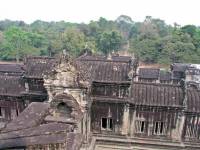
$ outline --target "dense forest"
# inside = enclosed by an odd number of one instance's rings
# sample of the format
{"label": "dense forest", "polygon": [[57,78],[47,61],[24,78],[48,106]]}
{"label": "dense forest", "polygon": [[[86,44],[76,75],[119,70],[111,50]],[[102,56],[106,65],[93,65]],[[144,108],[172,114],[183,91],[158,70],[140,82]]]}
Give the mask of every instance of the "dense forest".
{"label": "dense forest", "polygon": [[0,21],[0,60],[21,60],[24,56],[31,55],[43,55],[54,56],[64,49],[66,49],[74,57],[78,56],[82,51],[86,47],[90,49],[95,53],[101,53],[106,54],[120,50],[126,50],[138,57],[142,61],[148,63],[154,63],[169,64],[173,62],[200,63],[200,27],[192,25],[181,26],[177,24],[171,25],[166,24],[163,20],[153,18],[150,16],[146,17],[143,22],[134,22],[129,16],[121,15],[114,21],[101,18],[97,21],[92,21],[88,24],[80,23],[71,23],[63,21],[57,22],[47,22],[39,20],[27,25],[24,21],[16,21],[6,20]]}

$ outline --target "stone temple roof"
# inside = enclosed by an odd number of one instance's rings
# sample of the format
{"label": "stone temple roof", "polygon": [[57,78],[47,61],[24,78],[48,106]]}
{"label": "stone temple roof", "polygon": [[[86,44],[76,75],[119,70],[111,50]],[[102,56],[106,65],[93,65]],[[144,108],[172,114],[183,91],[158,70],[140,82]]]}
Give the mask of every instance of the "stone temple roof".
{"label": "stone temple roof", "polygon": [[27,57],[24,63],[25,67],[26,67],[26,71],[25,76],[31,78],[43,78],[43,75],[48,72],[52,70],[56,64],[56,59],[51,57],[44,57],[39,56],[35,57]]}
{"label": "stone temple roof", "polygon": [[74,133],[73,131],[74,129],[73,125],[65,123],[53,122],[45,122],[45,117],[49,114],[49,110],[50,106],[48,103],[37,102],[33,102],[15,119],[9,123],[7,125],[0,133],[0,149],[14,148],[19,147],[25,147],[37,144],[45,145],[48,144],[65,143],[67,146],[67,150],[76,150],[80,148],[82,140],[82,135],[78,133]]}
{"label": "stone temple roof", "polygon": [[[181,105],[183,101],[184,97],[184,92],[182,87],[173,85],[173,84],[169,85],[159,84],[130,82],[128,75],[131,69],[131,57],[121,56],[112,56],[108,58],[104,56],[82,55],[74,61],[75,66],[78,71],[80,71],[81,77],[86,78],[92,82],[115,83],[130,83],[132,87],[130,98],[132,103],[139,105],[169,106],[174,106],[176,107]],[[28,77],[42,78],[43,74],[51,70],[57,62],[54,58],[44,57],[28,57],[24,65],[12,64],[4,64],[0,65],[0,72],[12,72],[21,73],[25,70]],[[13,96],[20,96],[20,93],[25,91],[24,83],[22,78],[20,75],[6,74],[0,74],[0,95]],[[139,77],[150,79],[148,78],[155,79],[160,78],[160,80],[169,80],[175,78],[175,73],[167,72],[163,72],[159,69],[145,68],[140,68]],[[200,98],[200,93],[199,89],[187,89],[187,112],[200,112],[199,106]],[[172,66],[174,71],[184,71],[188,68],[189,64],[173,64]]]}
{"label": "stone temple roof", "polygon": [[168,72],[162,71],[160,71],[160,80],[163,81],[167,81],[171,80],[171,72],[166,71]]}
{"label": "stone temple roof", "polygon": [[25,92],[24,82],[22,78],[23,77],[12,75],[0,75],[0,95],[15,96],[20,96],[20,95],[24,90]]}
{"label": "stone temple roof", "polygon": [[25,67],[24,69],[25,66],[21,64],[0,64],[0,74],[11,75],[22,75],[25,70],[24,71]]}
{"label": "stone temple roof", "polygon": [[87,76],[88,80],[89,80],[92,82],[125,82],[129,81],[128,74],[131,70],[131,66],[132,58],[128,56],[112,56],[109,58],[102,56],[83,55],[75,60],[76,66],[77,68],[83,76]]}
{"label": "stone temple roof", "polygon": [[167,85],[163,84],[147,83],[134,82],[132,83],[131,94],[130,98],[132,103],[136,105],[154,106],[173,107],[180,107],[182,106],[183,98],[184,97],[182,88],[179,86]]}
{"label": "stone temple roof", "polygon": [[187,112],[200,113],[200,90],[195,88],[189,88],[187,91]]}
{"label": "stone temple roof", "polygon": [[158,79],[159,75],[160,69],[150,68],[140,68],[139,71],[139,78],[144,79]]}

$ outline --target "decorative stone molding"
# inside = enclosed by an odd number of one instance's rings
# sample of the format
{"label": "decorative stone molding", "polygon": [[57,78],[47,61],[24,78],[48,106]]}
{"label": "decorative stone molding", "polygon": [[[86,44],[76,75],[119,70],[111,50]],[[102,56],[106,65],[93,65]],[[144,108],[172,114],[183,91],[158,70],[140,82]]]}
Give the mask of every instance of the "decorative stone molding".
{"label": "decorative stone molding", "polygon": [[71,60],[70,58],[64,50],[62,57],[61,55],[59,62],[59,63],[48,75],[44,76],[44,85],[47,90],[52,111],[52,116],[58,120],[64,117],[75,121],[78,122],[82,119],[83,115],[86,110],[86,107],[88,102],[85,97],[89,87],[89,83],[86,81],[81,79],[80,76],[80,71],[77,70],[74,64]]}

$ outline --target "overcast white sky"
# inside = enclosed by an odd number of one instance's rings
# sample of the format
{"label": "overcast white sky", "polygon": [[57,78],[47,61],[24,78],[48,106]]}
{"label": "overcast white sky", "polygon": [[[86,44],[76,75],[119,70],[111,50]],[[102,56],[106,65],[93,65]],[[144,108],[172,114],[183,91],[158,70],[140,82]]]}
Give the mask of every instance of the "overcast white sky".
{"label": "overcast white sky", "polygon": [[119,15],[124,14],[129,16],[135,21],[143,21],[146,15],[165,20],[167,24],[172,24],[176,22],[181,25],[190,24],[200,25],[200,0],[0,0],[0,20],[6,19],[17,20],[22,20],[28,23],[30,23],[38,19],[46,21],[58,21],[63,20],[71,22],[83,22],[87,23],[91,20],[98,20],[98,18],[102,16],[102,17],[113,20],[117,18]]}

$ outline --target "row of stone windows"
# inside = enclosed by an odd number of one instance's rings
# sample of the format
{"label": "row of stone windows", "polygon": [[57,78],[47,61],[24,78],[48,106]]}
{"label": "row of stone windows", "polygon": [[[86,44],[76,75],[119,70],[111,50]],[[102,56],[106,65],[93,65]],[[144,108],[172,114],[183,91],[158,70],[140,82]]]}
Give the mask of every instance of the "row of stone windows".
{"label": "row of stone windows", "polygon": [[[153,123],[153,135],[166,135],[166,128],[167,130],[166,126],[167,127],[165,122],[159,121],[157,121]],[[138,133],[142,133],[140,134],[147,133],[149,129],[149,123],[146,121],[136,120],[135,123],[135,132]]]}
{"label": "row of stone windows", "polygon": [[[191,124],[187,124],[186,126],[186,130],[185,137],[190,138],[196,138],[200,139],[200,124],[198,123],[199,121],[197,123]],[[162,121],[155,121],[153,124],[153,130],[151,134],[154,135],[167,135],[167,123]],[[135,123],[135,133],[140,134],[144,134],[148,133],[149,130],[151,125],[148,121],[144,120],[136,120]],[[114,126],[113,119],[111,118],[101,118],[101,129],[103,130],[112,131]]]}
{"label": "row of stone windows", "polygon": [[185,136],[189,138],[198,138],[199,139],[200,138],[199,135],[199,131],[200,127],[198,126],[189,124],[189,126],[188,124],[186,128],[186,132]]}
{"label": "row of stone windows", "polygon": [[[167,127],[165,122],[160,121],[156,121],[155,123],[154,121],[153,128],[153,134],[156,135],[165,135],[167,130],[166,130],[167,128],[165,127]],[[138,133],[142,133],[140,134],[146,133],[148,132],[148,128],[149,124],[147,121],[141,120],[143,121],[139,120],[136,120],[135,123],[135,132]],[[101,128],[102,130],[106,130],[110,131],[113,130],[113,119],[111,118],[101,118]]]}
{"label": "row of stone windows", "polygon": [[194,117],[188,117],[186,120],[186,130],[185,137],[189,138],[193,138],[200,139],[200,118],[198,117],[192,116]]}

